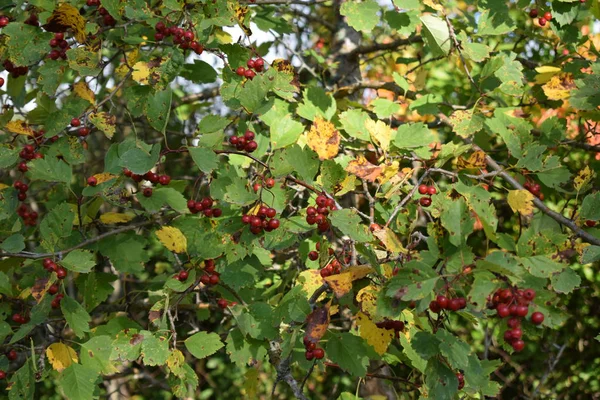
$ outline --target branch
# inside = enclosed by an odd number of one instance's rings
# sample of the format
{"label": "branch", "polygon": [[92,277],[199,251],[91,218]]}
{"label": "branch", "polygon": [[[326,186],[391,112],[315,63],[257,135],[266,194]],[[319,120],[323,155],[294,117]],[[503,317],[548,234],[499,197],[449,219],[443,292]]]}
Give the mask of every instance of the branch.
{"label": "branch", "polygon": [[375,43],[370,45],[358,47],[350,52],[347,56],[354,56],[371,53],[379,51],[388,50],[393,50],[398,48],[404,46],[416,43],[422,43],[423,41],[422,36],[414,36],[404,39],[398,39],[388,43]]}
{"label": "branch", "polygon": [[26,252],[12,253],[0,252],[0,257],[15,257],[31,259],[37,259],[58,256],[59,258],[72,251],[89,245],[111,236],[132,230],[138,229],[138,228],[154,224],[156,220],[149,220],[116,229],[112,231],[106,232],[97,236],[84,241],[72,247],[52,253],[36,253]]}
{"label": "branch", "polygon": [[304,5],[309,5],[325,3],[331,0],[310,0],[306,1],[296,0],[253,0],[255,1],[247,0],[243,0],[239,2],[242,5],[289,5],[293,4]]}
{"label": "branch", "polygon": [[182,97],[179,102],[175,102],[175,107],[182,104],[196,102],[194,101],[207,100],[219,96],[220,92],[219,87],[215,87],[213,88],[209,88],[205,89],[199,93],[197,93]]}
{"label": "branch", "polygon": [[394,92],[397,95],[403,95],[405,98],[414,100],[416,97],[416,93],[411,91],[406,91],[395,83],[393,82],[359,82],[359,83],[351,85],[339,87],[334,93],[334,97],[339,98],[345,97],[359,90],[364,89],[375,89],[377,90],[382,89]]}
{"label": "branch", "polygon": [[389,218],[385,226],[388,227],[393,220],[404,206],[413,196],[421,184],[424,180],[429,174],[429,170],[427,170],[420,178],[418,181],[410,191],[401,201],[395,208]]}
{"label": "branch", "polygon": [[544,385],[548,378],[550,374],[555,368],[565,349],[567,345],[567,342],[560,347],[558,352],[549,367],[544,374],[536,388],[531,396],[532,399],[535,399],[541,387]]}
{"label": "branch", "polygon": [[[561,224],[569,228],[577,236],[586,242],[595,245],[600,246],[600,239],[590,234],[575,224],[575,222],[552,210],[545,205],[543,201],[536,197],[534,197],[533,202],[536,206],[542,212]],[[508,173],[494,160],[490,156],[486,154],[485,158],[488,166],[495,171],[514,188],[520,190],[525,190],[523,186],[514,178]],[[473,148],[477,151],[482,151],[482,149],[473,143]]]}
{"label": "branch", "polygon": [[560,143],[566,145],[567,145],[595,152],[600,152],[600,146],[594,145],[593,145],[586,143],[574,141],[564,141]]}

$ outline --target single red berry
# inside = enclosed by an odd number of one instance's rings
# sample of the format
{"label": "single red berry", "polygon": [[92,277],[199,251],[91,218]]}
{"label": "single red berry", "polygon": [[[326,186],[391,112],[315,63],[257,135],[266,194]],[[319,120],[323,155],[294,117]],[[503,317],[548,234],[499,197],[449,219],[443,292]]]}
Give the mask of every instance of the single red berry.
{"label": "single red berry", "polygon": [[316,215],[317,213],[317,209],[315,207],[311,206],[310,206],[306,208],[307,215],[312,216]]}
{"label": "single red berry", "polygon": [[539,13],[537,9],[531,9],[529,13],[530,18],[537,18]]}
{"label": "single red berry", "polygon": [[420,184],[418,188],[419,193],[423,195],[427,194],[428,190],[428,186],[424,184]]}
{"label": "single red berry", "polygon": [[244,134],[245,139],[250,141],[255,139],[255,133],[249,130],[246,130],[246,132]]}
{"label": "single red berry", "polygon": [[54,284],[49,287],[48,292],[51,295],[55,295],[57,292],[58,294],[59,286],[56,284]]}
{"label": "single red berry", "polygon": [[546,12],[545,12],[543,17],[544,17],[545,20],[549,22],[550,21],[552,20],[552,14],[548,11]]}
{"label": "single red berry", "polygon": [[535,325],[541,325],[544,320],[544,314],[540,312],[533,312],[531,316],[531,322]]}
{"label": "single red berry", "polygon": [[216,218],[220,217],[222,214],[222,210],[219,208],[216,208],[212,209],[212,216]]}
{"label": "single red berry", "polygon": [[279,228],[280,226],[280,221],[277,219],[271,219],[268,224],[269,228],[270,228],[274,230]]}
{"label": "single red berry", "polygon": [[310,251],[308,254],[308,258],[312,261],[316,261],[319,257],[319,255],[317,251]]}
{"label": "single red berry", "polygon": [[450,309],[452,311],[457,311],[461,308],[460,305],[460,300],[457,298],[452,298],[454,299],[450,299],[448,303],[448,309]]}
{"label": "single red berry", "polygon": [[252,80],[256,75],[257,74],[253,71],[249,69],[248,69],[246,70],[245,71],[244,76],[248,79]]}
{"label": "single red berry", "polygon": [[86,136],[90,133],[90,129],[87,127],[82,127],[78,129],[78,134],[80,137],[84,137]]}
{"label": "single red berry", "polygon": [[375,223],[371,223],[373,224],[370,224],[369,229],[372,232],[377,231],[382,229],[382,228],[379,224]]}
{"label": "single red berry", "polygon": [[331,270],[327,268],[324,268],[320,270],[320,276],[324,278],[330,276],[332,274]]}
{"label": "single red berry", "polygon": [[251,221],[251,216],[249,215],[243,215],[242,218],[242,223],[247,224],[249,224]]}
{"label": "single red berry", "polygon": [[539,25],[541,26],[545,26],[547,22],[547,21],[544,17],[540,17],[538,20]]}
{"label": "single red berry", "polygon": [[255,60],[251,59],[250,58],[247,62],[247,67],[253,69],[255,68]]}
{"label": "single red berry", "polygon": [[320,207],[326,207],[327,203],[327,197],[323,195],[318,195],[316,199],[316,204]]}
{"label": "single red berry", "polygon": [[0,371],[0,380],[4,380],[6,377],[7,376],[5,371],[1,370]]}
{"label": "single red berry", "polygon": [[519,352],[523,350],[525,346],[525,342],[523,340],[519,339],[518,340],[514,340],[511,344],[515,352]]}
{"label": "single red berry", "polygon": [[261,218],[257,216],[253,216],[250,222],[251,226],[256,227],[262,227],[262,222]]}
{"label": "single red berry", "polygon": [[203,283],[205,285],[209,285],[210,283],[210,276],[208,275],[202,275],[200,279],[201,283]]}
{"label": "single red berry", "polygon": [[14,315],[13,313],[12,320],[16,323],[23,323],[20,321],[24,320],[21,314],[15,313]]}
{"label": "single red berry", "polygon": [[320,359],[324,358],[324,354],[325,354],[323,349],[321,348],[316,348],[313,352],[313,354],[315,359]]}
{"label": "single red berry", "polygon": [[306,360],[310,361],[314,359],[314,353],[311,351],[307,351],[306,350],[305,355]]}
{"label": "single red berry", "polygon": [[448,308],[449,304],[449,301],[447,297],[442,295],[438,295],[436,298],[436,301],[441,309],[445,309]]}
{"label": "single red berry", "polygon": [[585,223],[587,227],[594,227],[596,225],[596,221],[590,220],[586,220]]}
{"label": "single red berry", "polygon": [[328,231],[330,227],[329,223],[326,220],[325,222],[319,223],[317,226],[318,231],[322,233]]}
{"label": "single red berry", "polygon": [[239,138],[236,136],[231,136],[229,139],[230,144],[235,145],[233,146],[237,145]]}
{"label": "single red berry", "polygon": [[431,198],[427,197],[423,197],[419,199],[419,202],[422,207],[429,207],[432,203],[432,202]]}
{"label": "single red berry", "polygon": [[160,175],[158,181],[161,185],[167,185],[170,183],[171,179],[171,177],[167,175]]}
{"label": "single red berry", "polygon": [[7,354],[7,358],[11,361],[13,361],[17,359],[18,355],[17,351],[15,349],[11,349]]}
{"label": "single red berry", "polygon": [[239,67],[235,70],[237,71],[235,71],[238,76],[244,77],[246,72],[246,69],[242,66]]}
{"label": "single red berry", "polygon": [[228,301],[226,299],[222,298],[220,298],[217,302],[218,307],[222,309],[226,309],[228,306]]}
{"label": "single red berry", "polygon": [[429,309],[433,312],[435,313],[439,313],[441,311],[441,307],[440,306],[437,302],[438,301],[431,301],[429,305]]}
{"label": "single red berry", "polygon": [[259,59],[254,60],[254,67],[255,71],[260,72],[263,70],[264,66],[264,60],[261,58],[257,58]]}
{"label": "single red berry", "polygon": [[178,278],[180,281],[184,281],[188,279],[189,273],[187,270],[183,270],[179,272]]}
{"label": "single red berry", "polygon": [[28,191],[28,185],[23,183],[18,189],[20,192],[25,193]]}
{"label": "single red berry", "polygon": [[273,208],[268,208],[266,211],[266,217],[270,218],[274,218],[276,215],[276,210]]}
{"label": "single red berry", "polygon": [[504,318],[509,316],[510,314],[509,308],[508,306],[504,304],[500,304],[497,308],[497,313],[499,317]]}
{"label": "single red berry", "polygon": [[55,271],[58,278],[58,279],[62,279],[66,278],[67,274],[67,270],[64,268],[60,266]]}
{"label": "single red berry", "polygon": [[306,218],[306,222],[310,225],[314,225],[316,222],[316,216],[314,215],[307,215]]}
{"label": "single red berry", "polygon": [[153,189],[148,187],[143,189],[143,195],[146,197],[151,197],[153,193]]}
{"label": "single red berry", "polygon": [[97,185],[97,178],[93,176],[91,176],[87,178],[87,183],[88,185],[93,187]]}
{"label": "single red berry", "polygon": [[213,216],[213,210],[209,208],[203,210],[203,213],[206,217],[210,217],[209,218]]}
{"label": "single red berry", "polygon": [[9,21],[8,17],[4,16],[0,16],[0,28],[2,28],[8,25]]}
{"label": "single red berry", "polygon": [[26,200],[27,196],[26,193],[21,192],[19,193],[18,193],[17,197],[19,201],[23,201]]}
{"label": "single red berry", "polygon": [[437,192],[436,188],[433,186],[429,186],[427,192],[430,195],[435,195]]}
{"label": "single red berry", "polygon": [[522,317],[526,317],[528,313],[528,307],[524,305],[518,305],[516,311],[516,316]]}
{"label": "single red berry", "polygon": [[216,285],[218,284],[220,280],[219,276],[215,274],[210,276],[210,284],[212,285]]}
{"label": "single red berry", "polygon": [[253,141],[248,141],[244,149],[249,153],[250,153],[254,152],[257,148],[258,147],[257,142]]}
{"label": "single red berry", "polygon": [[267,178],[265,181],[265,186],[270,189],[274,187],[275,185],[275,180],[272,178]]}
{"label": "single red berry", "polygon": [[155,26],[155,30],[161,32],[162,32],[166,29],[166,25],[161,21],[159,21]]}
{"label": "single red berry", "polygon": [[70,123],[72,127],[79,127],[81,124],[81,120],[80,122],[79,118],[73,118]]}
{"label": "single red berry", "polygon": [[54,264],[53,260],[49,258],[45,258],[43,261],[43,266],[45,269],[49,269],[52,264]]}
{"label": "single red berry", "polygon": [[528,301],[531,301],[535,299],[536,293],[534,289],[526,289],[523,293],[523,297]]}
{"label": "single red berry", "polygon": [[512,336],[513,340],[520,339],[521,339],[523,333],[521,329],[519,328],[515,328],[510,331]]}
{"label": "single red berry", "polygon": [[194,38],[194,33],[191,31],[186,31],[183,36],[185,40],[190,41],[192,41]]}
{"label": "single red berry", "polygon": [[0,77],[0,87],[1,87],[3,86],[5,82],[4,78]]}
{"label": "single red berry", "polygon": [[255,183],[253,186],[253,191],[256,193],[260,190],[262,186],[258,183]]}

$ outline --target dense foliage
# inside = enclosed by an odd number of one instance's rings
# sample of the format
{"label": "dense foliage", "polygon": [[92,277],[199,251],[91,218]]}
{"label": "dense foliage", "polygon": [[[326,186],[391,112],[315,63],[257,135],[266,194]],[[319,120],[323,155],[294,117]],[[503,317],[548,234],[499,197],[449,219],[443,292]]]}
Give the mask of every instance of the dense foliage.
{"label": "dense foliage", "polygon": [[515,1],[357,0],[255,0],[248,3],[228,0],[0,0],[0,170],[0,397],[11,399],[171,398],[394,398],[443,400],[457,398],[597,398],[600,388],[600,317],[598,313],[600,242],[600,128],[599,1],[557,0],[546,2]]}

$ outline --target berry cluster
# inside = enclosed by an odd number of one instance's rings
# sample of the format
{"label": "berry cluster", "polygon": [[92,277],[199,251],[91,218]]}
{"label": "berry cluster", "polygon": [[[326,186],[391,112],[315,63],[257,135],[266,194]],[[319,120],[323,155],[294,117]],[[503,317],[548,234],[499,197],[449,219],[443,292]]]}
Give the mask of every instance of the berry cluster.
{"label": "berry cluster", "polygon": [[306,335],[303,340],[304,345],[306,350],[305,355],[306,360],[310,361],[314,359],[320,359],[324,358],[325,353],[323,349],[319,347]]}
{"label": "berry cluster", "polygon": [[260,206],[256,215],[244,214],[241,219],[243,224],[250,225],[250,230],[253,234],[258,235],[263,231],[270,232],[279,228],[280,226],[280,221],[275,217],[277,213],[275,209],[267,207],[263,205],[264,206]]}
{"label": "berry cluster", "polygon": [[215,263],[213,259],[209,259],[204,261],[204,265],[203,274],[199,281],[205,285],[213,285],[211,286],[217,285],[220,281],[220,275],[215,269]]}
{"label": "berry cluster", "polygon": [[[104,7],[99,7],[98,9],[98,13],[103,17],[102,24],[106,26],[112,26],[116,25],[116,21],[108,12]],[[99,6],[99,1],[99,0],[97,2],[98,4],[94,4],[94,6]]]}
{"label": "berry cluster", "polygon": [[[487,306],[492,309],[496,309],[497,315],[501,318],[505,318],[510,317],[507,322],[508,329],[504,332],[504,340],[511,345],[515,352],[519,352],[523,350],[526,343],[522,340],[521,319],[527,316],[529,312],[528,305],[535,299],[536,293],[534,289],[518,289],[506,288],[497,290],[492,297],[492,302]],[[540,325],[544,319],[544,314],[540,312],[534,312],[531,316],[531,322],[535,325]]]}
{"label": "berry cluster", "polygon": [[[272,178],[266,178],[266,179],[261,177],[261,181],[262,179],[264,186],[268,189],[272,189],[275,185],[275,180]],[[253,192],[258,193],[262,187],[261,183],[257,182],[253,184]]]}
{"label": "berry cluster", "polygon": [[177,45],[184,50],[191,49],[198,55],[202,54],[204,47],[196,41],[194,40],[195,36],[194,32],[191,30],[185,30],[181,27],[173,26],[168,27],[161,21],[155,25],[155,33],[154,37],[157,42],[163,41],[166,37],[173,36],[173,44]]}
{"label": "berry cluster", "polygon": [[[540,26],[545,26],[547,22],[551,21],[552,19],[552,14],[548,11],[547,10],[540,18],[539,16],[538,22]],[[539,13],[538,9],[533,9],[529,11],[529,16],[534,19],[538,17]]]}
{"label": "berry cluster", "polygon": [[68,43],[65,39],[64,32],[58,32],[54,34],[54,38],[49,41],[50,46],[53,48],[48,55],[50,59],[55,60],[61,59],[66,60],[67,58],[66,51],[70,48]]}
{"label": "berry cluster", "polygon": [[341,272],[342,266],[340,262],[336,259],[333,259],[330,263],[320,270],[320,276],[324,278],[333,275],[338,274]]}
{"label": "berry cluster", "polygon": [[327,217],[330,210],[336,210],[336,205],[334,199],[328,198],[323,194],[319,194],[316,199],[316,206],[311,206],[307,207],[306,212],[307,212],[306,221],[310,226],[316,224],[319,232],[324,232],[328,230],[330,226]]}
{"label": "berry cluster", "polygon": [[19,313],[16,313],[12,315],[12,318],[13,322],[14,322],[21,325],[26,323],[29,321],[29,317],[27,316],[25,316]]}
{"label": "berry cluster", "polygon": [[529,182],[531,181],[526,181],[523,186],[527,190],[532,194],[537,197],[541,200],[544,200],[544,195],[541,191],[541,186],[539,183]]}
{"label": "berry cluster", "polygon": [[247,62],[247,69],[242,66],[238,67],[235,71],[238,76],[247,78],[248,79],[253,79],[256,75],[256,73],[261,73],[264,69],[264,61],[261,57],[256,59],[249,59]]}
{"label": "berry cluster", "polygon": [[244,135],[238,136],[231,136],[229,139],[230,144],[236,147],[236,149],[241,151],[245,150],[246,152],[251,153],[255,151],[258,147],[257,142],[253,139],[255,139],[255,133],[247,129]]}
{"label": "berry cluster", "polygon": [[30,187],[26,184],[18,180],[13,183],[14,188],[18,190],[18,198],[20,201],[24,201],[27,197],[26,191],[27,192],[29,188]]}
{"label": "berry cluster", "polygon": [[4,69],[8,72],[9,72],[11,77],[14,78],[18,78],[18,77],[26,75],[28,72],[28,67],[26,66],[15,66],[12,62],[7,59],[3,63]]}
{"label": "berry cluster", "polygon": [[222,309],[226,309],[227,307],[231,307],[236,305],[238,303],[234,302],[231,302],[223,298],[220,298],[217,302],[218,307]]}
{"label": "berry cluster", "polygon": [[80,127],[81,123],[80,119],[78,118],[73,118],[70,123],[71,127],[75,128],[79,128],[77,131],[78,136],[82,137],[86,137],[91,132],[90,128],[86,127],[87,126]]}
{"label": "berry cluster", "polygon": [[53,309],[57,309],[60,308],[60,303],[62,299],[63,297],[64,299],[64,295],[61,293],[62,294],[57,294],[51,302],[51,306]]}
{"label": "berry cluster", "polygon": [[465,298],[463,297],[448,298],[448,297],[442,295],[438,295],[435,300],[431,301],[429,305],[430,310],[435,313],[439,313],[443,310],[457,311],[466,308],[467,303]]}
{"label": "berry cluster", "polygon": [[[21,204],[17,210],[17,214],[22,218],[25,225],[28,226],[35,226],[37,223],[38,213],[28,208],[26,204]],[[18,180],[15,184],[19,182]]]}
{"label": "berry cluster", "polygon": [[214,201],[210,197],[206,197],[199,201],[195,201],[191,199],[187,201],[187,206],[189,210],[192,214],[196,214],[201,212],[207,217],[212,217],[219,218],[222,214],[222,210],[219,208],[212,208]]}
{"label": "berry cluster", "polygon": [[53,260],[49,258],[45,258],[43,261],[43,267],[49,272],[55,272],[59,280],[60,279],[64,279],[67,275],[67,270],[63,267],[56,264]]}
{"label": "berry cluster", "polygon": [[434,186],[430,186],[423,184],[421,184],[418,188],[419,193],[422,195],[428,195],[428,197],[423,197],[419,199],[419,202],[422,207],[428,207],[431,205],[432,201],[430,196],[434,195],[438,192]]}
{"label": "berry cluster", "polygon": [[146,180],[154,184],[160,184],[164,186],[168,185],[172,178],[168,175],[160,175],[154,172],[149,171],[142,175],[135,174],[131,171],[125,168],[123,172],[124,176],[130,177],[136,182],[141,182],[142,180]]}

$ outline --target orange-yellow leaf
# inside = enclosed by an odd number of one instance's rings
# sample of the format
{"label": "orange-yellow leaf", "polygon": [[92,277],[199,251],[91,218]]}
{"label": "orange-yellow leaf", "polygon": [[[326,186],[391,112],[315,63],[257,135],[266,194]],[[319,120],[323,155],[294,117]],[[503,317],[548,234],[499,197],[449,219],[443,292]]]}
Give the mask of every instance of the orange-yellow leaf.
{"label": "orange-yellow leaf", "polygon": [[97,180],[97,184],[100,184],[108,181],[117,177],[118,176],[107,172],[102,172],[104,173],[100,173],[93,175],[96,179]]}
{"label": "orange-yellow leaf", "polygon": [[321,160],[330,159],[334,158],[339,153],[340,136],[334,125],[330,122],[322,119],[320,117],[316,117],[307,136],[307,142],[309,147],[316,152]]}
{"label": "orange-yellow leaf", "polygon": [[187,239],[179,229],[174,227],[166,226],[155,232],[156,235],[161,243],[168,249],[176,253],[185,253],[187,250]]}
{"label": "orange-yellow leaf", "polygon": [[374,230],[373,233],[383,244],[387,251],[394,253],[406,253],[408,252],[403,246],[400,240],[396,234],[390,229],[386,227],[381,228],[383,229]]}
{"label": "orange-yellow leaf", "polygon": [[350,161],[346,167],[346,171],[362,179],[366,180],[370,182],[374,182],[382,173],[383,168],[379,166],[375,165],[371,163],[363,156],[358,156],[357,159]]}
{"label": "orange-yellow leaf", "polygon": [[51,25],[57,28],[62,28],[62,32],[67,28],[71,28],[77,41],[83,44],[86,40],[86,31],[85,33],[86,22],[85,18],[80,14],[78,9],[67,3],[61,3],[53,12],[51,16],[47,20],[47,24]]}
{"label": "orange-yellow leaf", "polygon": [[543,91],[550,100],[561,100],[566,99],[570,97],[570,93],[572,89],[576,88],[572,74],[568,73],[559,73],[561,74],[554,75],[547,83],[542,86]]}
{"label": "orange-yellow leaf", "polygon": [[307,324],[306,325],[305,336],[309,338],[311,342],[318,343],[325,334],[327,330],[330,320],[330,316],[329,312],[330,304],[328,303],[323,306],[316,308],[312,313],[308,315],[306,320]]}
{"label": "orange-yellow leaf", "polygon": [[238,24],[243,31],[247,36],[251,36],[252,32],[250,28],[246,23],[245,21],[247,14],[248,16],[249,8],[246,6],[235,5],[234,7],[234,11],[236,18]]}
{"label": "orange-yellow leaf", "polygon": [[377,327],[369,318],[369,317],[361,312],[358,312],[356,316],[356,324],[359,330],[360,336],[370,345],[374,348],[377,353],[381,355],[385,354],[394,336],[395,332],[394,330],[389,330]]}
{"label": "orange-yellow leaf", "polygon": [[34,135],[34,131],[25,121],[21,120],[12,120],[14,121],[10,121],[5,125],[4,129],[10,132],[19,134],[23,135],[32,136]]}
{"label": "orange-yellow leaf", "polygon": [[124,213],[108,212],[101,215],[100,218],[101,223],[106,224],[112,224],[125,223],[130,221],[136,216],[129,213]]}
{"label": "orange-yellow leaf", "polygon": [[[323,281],[321,276],[319,270],[311,269],[313,270],[306,270],[301,272],[298,277],[298,281],[302,286],[304,290],[307,294],[307,298],[310,298],[313,294],[319,287],[323,285]],[[325,295],[324,293],[319,299],[320,301]]]}
{"label": "orange-yellow leaf", "polygon": [[360,308],[362,312],[368,315],[376,315],[377,301],[379,290],[375,285],[369,285],[359,290],[356,296],[356,299],[359,304]]}
{"label": "orange-yellow leaf", "polygon": [[535,76],[535,83],[538,84],[544,84],[549,81],[552,77],[561,72],[561,69],[556,67],[548,66],[542,66],[535,68],[535,71],[539,73]]}
{"label": "orange-yellow leaf", "polygon": [[590,166],[587,166],[579,172],[577,177],[574,178],[574,187],[578,192],[591,181],[595,174],[594,173],[589,167]]}
{"label": "orange-yellow leaf", "polygon": [[329,285],[337,297],[339,298],[351,291],[353,282],[364,277],[374,271],[369,265],[362,265],[360,266],[352,266],[340,273],[323,278]]}
{"label": "orange-yellow leaf", "polygon": [[61,372],[72,364],[78,362],[78,357],[76,351],[71,347],[59,342],[50,345],[46,350],[46,355],[48,359],[54,370]]}
{"label": "orange-yellow leaf", "polygon": [[79,81],[73,85],[73,92],[79,97],[83,99],[88,101],[91,105],[95,104],[95,96],[94,94],[84,81]]}
{"label": "orange-yellow leaf", "polygon": [[514,212],[518,212],[523,215],[529,215],[533,213],[534,206],[533,203],[534,195],[527,190],[510,190],[508,194],[507,199],[508,203]]}
{"label": "orange-yellow leaf", "polygon": [[459,169],[483,168],[487,165],[485,159],[485,152],[481,151],[476,151],[469,155],[469,159],[466,159],[461,156],[458,159],[457,165]]}
{"label": "orange-yellow leaf", "polygon": [[390,143],[395,131],[390,127],[382,121],[374,121],[369,119],[365,122],[365,126],[370,135],[372,139],[379,147],[385,151],[389,150]]}

